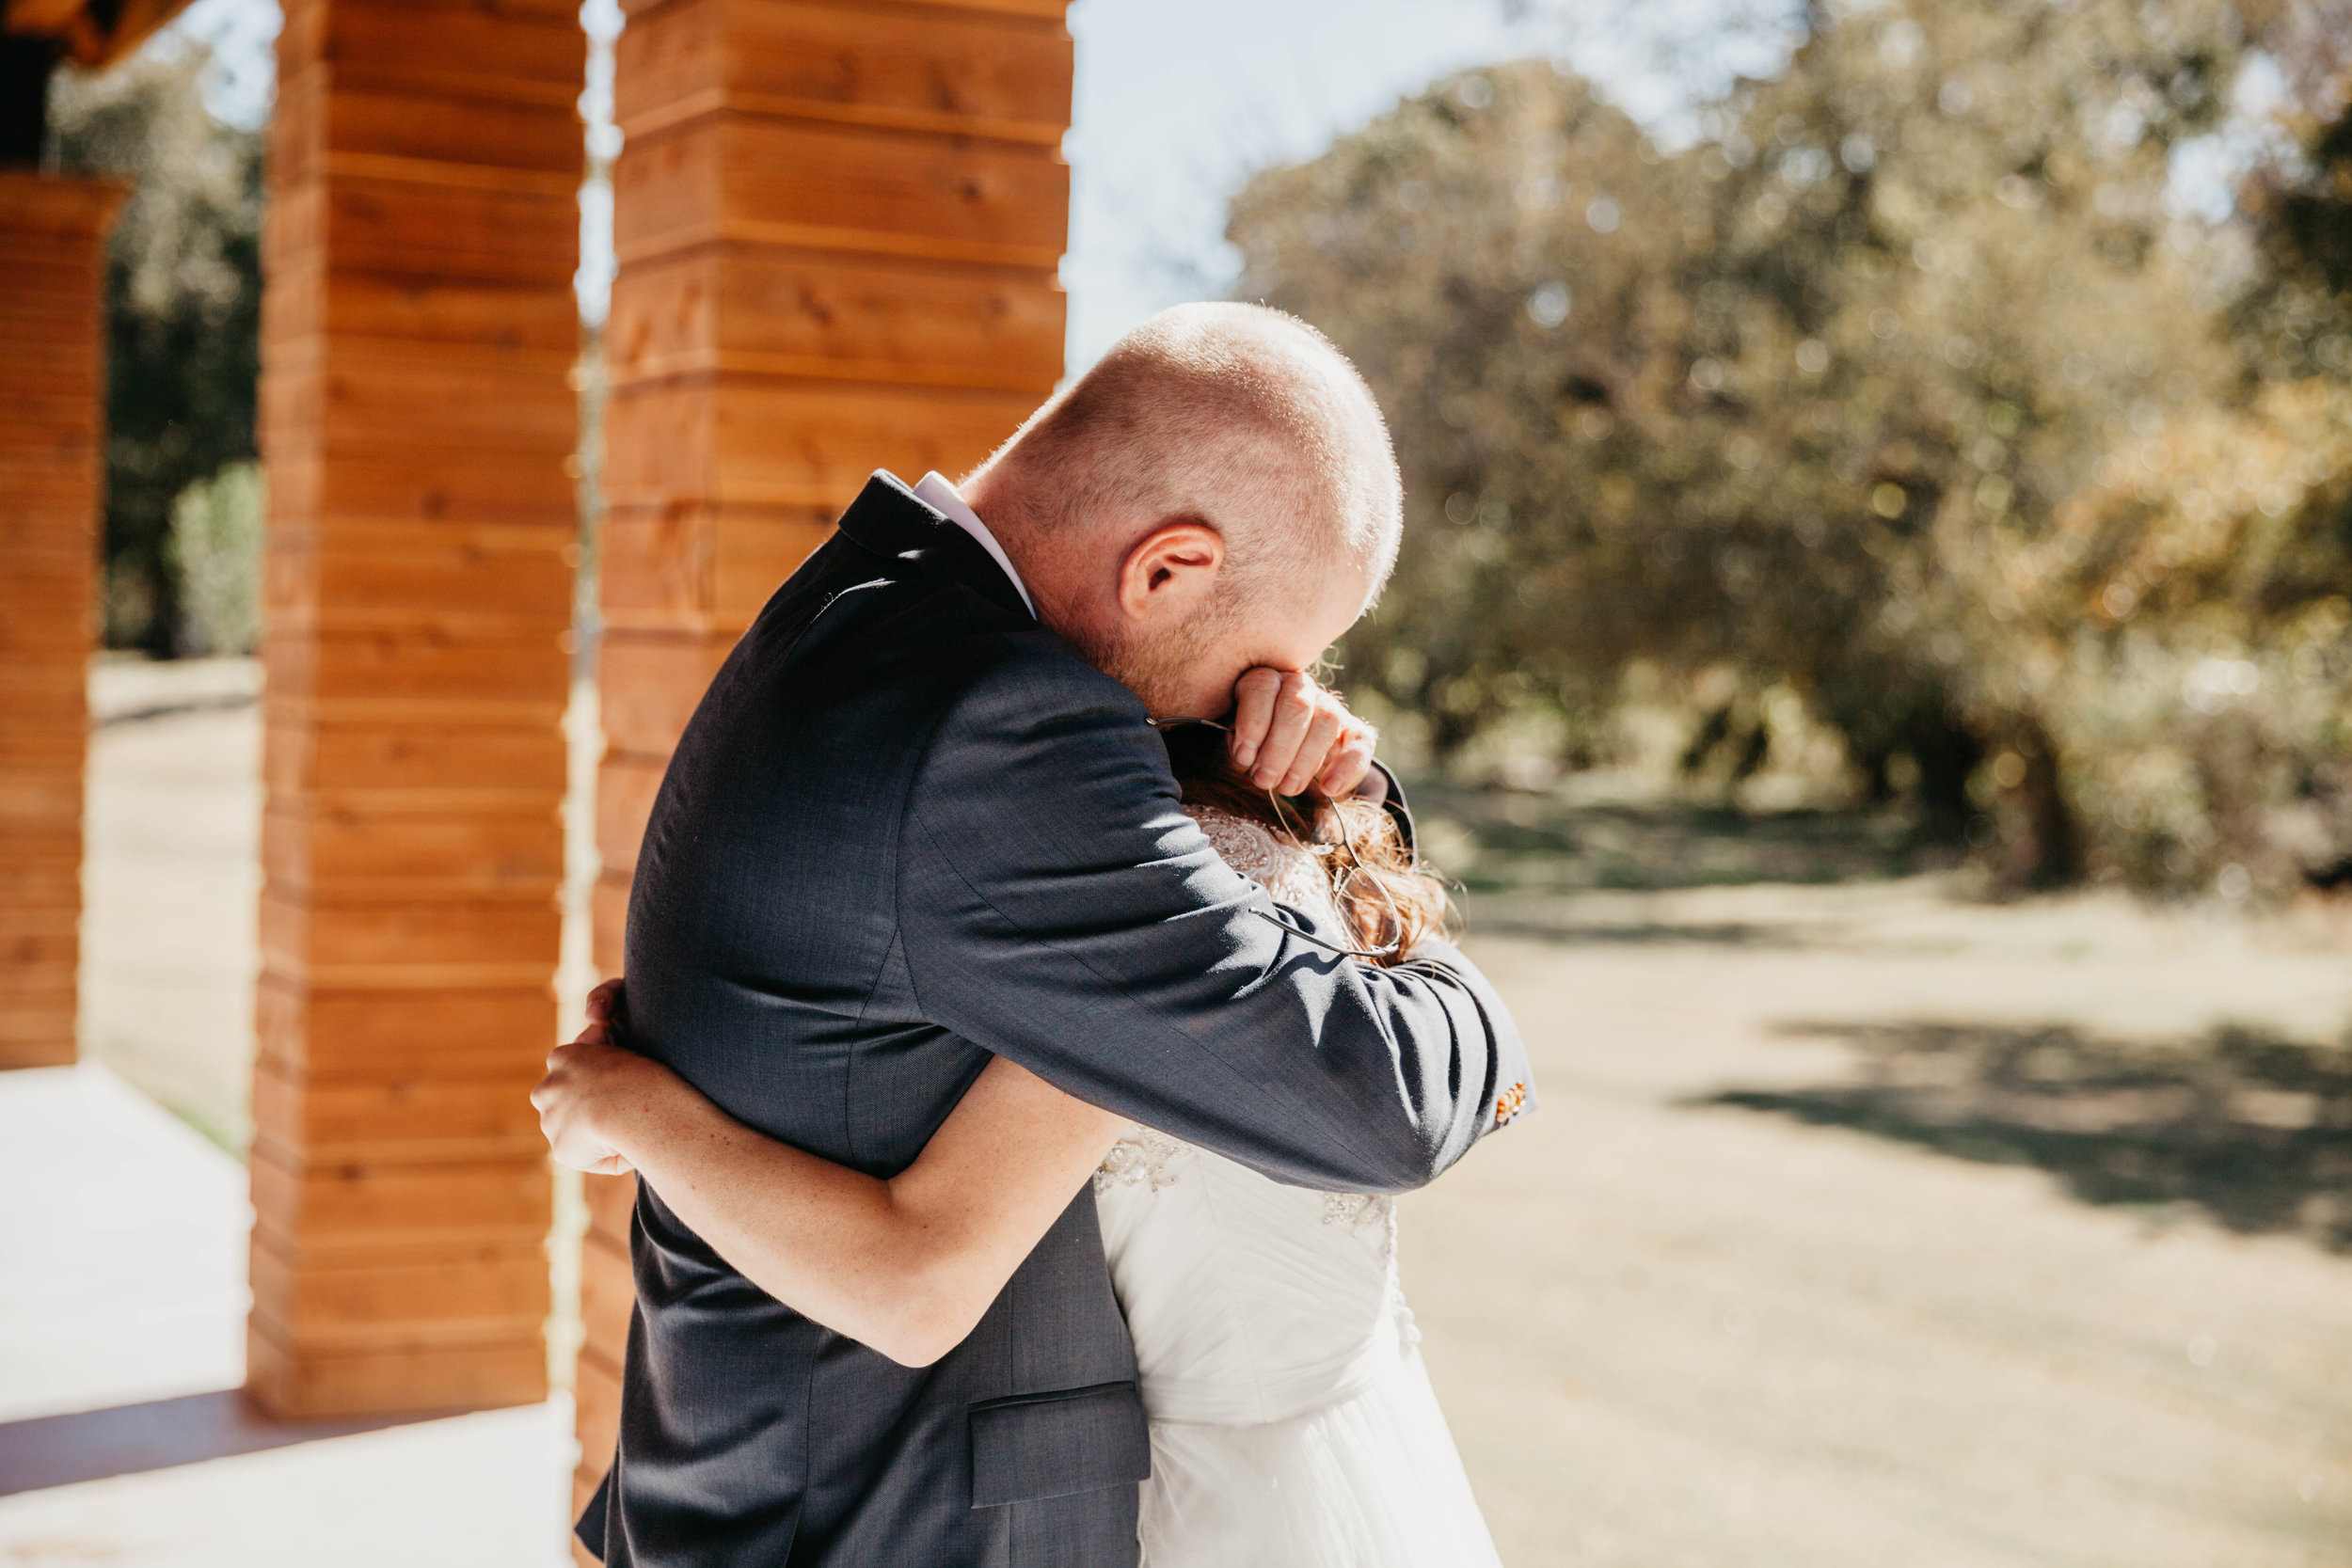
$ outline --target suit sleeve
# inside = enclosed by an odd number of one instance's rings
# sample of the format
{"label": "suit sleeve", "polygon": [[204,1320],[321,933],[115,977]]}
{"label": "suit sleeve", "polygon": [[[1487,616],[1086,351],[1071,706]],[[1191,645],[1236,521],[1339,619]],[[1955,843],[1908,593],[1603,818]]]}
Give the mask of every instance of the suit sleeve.
{"label": "suit sleeve", "polygon": [[1304,920],[1227,866],[1179,804],[1162,744],[1130,692],[1072,659],[1013,657],[983,672],[943,720],[912,787],[900,839],[898,927],[908,973],[923,1016],[1083,1099],[1298,1185],[1340,1191],[1403,1191],[1426,1183],[1480,1137],[1533,1103],[1525,1053],[1510,1017],[1487,983],[1459,953],[1440,945],[1406,964],[1385,968],[1327,951],[1278,924]]}

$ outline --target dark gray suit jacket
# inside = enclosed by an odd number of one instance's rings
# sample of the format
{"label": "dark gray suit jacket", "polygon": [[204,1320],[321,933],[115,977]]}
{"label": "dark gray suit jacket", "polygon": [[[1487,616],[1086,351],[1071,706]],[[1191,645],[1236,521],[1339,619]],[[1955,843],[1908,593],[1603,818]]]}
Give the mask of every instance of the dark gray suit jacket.
{"label": "dark gray suit jacket", "polygon": [[[635,868],[626,942],[628,1034],[747,1125],[827,1158],[886,1178],[910,1164],[995,1052],[1073,1094],[1302,1185],[1348,1193],[1422,1185],[1526,1101],[1527,1067],[1510,1019],[1461,958],[1380,970],[1285,933],[1266,895],[1225,866],[1179,805],[1164,746],[1136,698],[1031,620],[1012,584],[976,542],[886,475],[876,476],[826,543],[777,593],[713,680],[670,764]],[[780,1563],[1100,1568],[1135,1562],[1136,1489],[1149,1455],[1133,1352],[1110,1286],[1090,1191],[1078,1195],[964,1342],[930,1368],[906,1369],[792,1312],[747,1282],[643,1188],[632,1231],[637,1287],[617,1455],[579,1531],[607,1564],[768,1568]]]}

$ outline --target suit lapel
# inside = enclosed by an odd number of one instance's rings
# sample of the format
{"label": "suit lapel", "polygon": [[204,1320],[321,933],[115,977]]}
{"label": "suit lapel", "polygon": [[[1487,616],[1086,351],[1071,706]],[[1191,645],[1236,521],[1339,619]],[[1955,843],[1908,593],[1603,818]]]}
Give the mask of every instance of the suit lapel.
{"label": "suit lapel", "polygon": [[893,475],[878,470],[838,522],[840,533],[863,550],[887,561],[910,566],[924,576],[956,581],[1027,621],[1034,620],[1015,584],[984,547],[966,531],[918,499]]}

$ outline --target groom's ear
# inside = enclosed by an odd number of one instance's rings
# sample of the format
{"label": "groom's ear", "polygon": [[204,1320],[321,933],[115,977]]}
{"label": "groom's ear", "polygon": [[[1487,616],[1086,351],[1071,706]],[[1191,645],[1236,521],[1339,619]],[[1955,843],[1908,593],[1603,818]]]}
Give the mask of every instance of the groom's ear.
{"label": "groom's ear", "polygon": [[1200,518],[1187,516],[1164,521],[1131,547],[1121,564],[1117,593],[1122,611],[1132,620],[1185,619],[1206,605],[1225,559],[1225,545],[1217,530]]}

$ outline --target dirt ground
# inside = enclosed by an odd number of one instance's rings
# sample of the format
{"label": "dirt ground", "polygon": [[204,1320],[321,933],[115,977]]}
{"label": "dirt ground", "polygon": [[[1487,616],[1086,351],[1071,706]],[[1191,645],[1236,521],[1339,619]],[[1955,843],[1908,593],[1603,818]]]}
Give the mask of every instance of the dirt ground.
{"label": "dirt ground", "polygon": [[[2265,917],[2144,909],[2115,894],[1982,904],[1897,821],[1423,792],[1429,843],[1466,883],[1471,950],[1502,988],[1532,1043],[1542,1106],[1405,1207],[1404,1267],[1428,1356],[1506,1562],[1518,1567],[2060,1565],[2352,1565],[2352,923],[2320,909]],[[220,665],[212,675],[114,673],[92,752],[85,1046],[221,1142],[239,1144],[249,1044],[258,741],[249,674]]]}
{"label": "dirt ground", "polygon": [[260,884],[261,747],[256,661],[222,658],[153,665],[136,661],[103,661],[94,671],[86,832],[80,1037],[83,1055],[103,1061],[223,1146],[241,1151],[251,1134],[246,1106],[259,958],[255,923]]}
{"label": "dirt ground", "polygon": [[1967,901],[1876,825],[1796,816],[1749,823],[1686,811],[1559,808],[1436,798],[1433,828],[1470,883],[1470,947],[1511,1002],[1534,1050],[1543,1105],[1405,1207],[1403,1259],[1429,1358],[1507,1564],[1537,1565],[2310,1565],[2352,1563],[2352,934],[2324,911],[2249,922],[2088,895],[1999,906]]}

